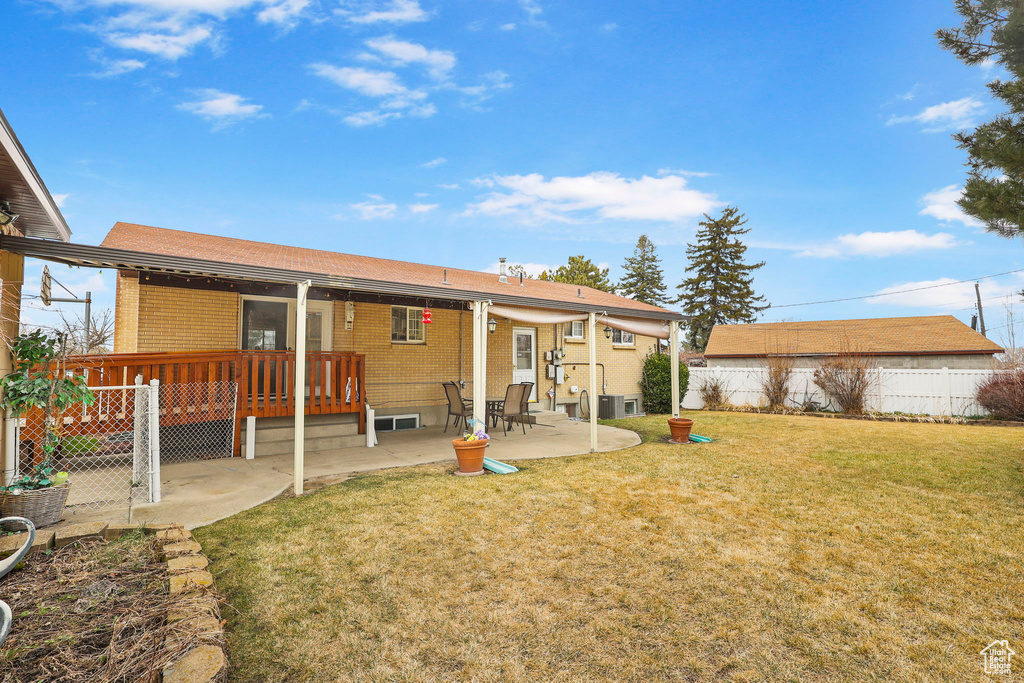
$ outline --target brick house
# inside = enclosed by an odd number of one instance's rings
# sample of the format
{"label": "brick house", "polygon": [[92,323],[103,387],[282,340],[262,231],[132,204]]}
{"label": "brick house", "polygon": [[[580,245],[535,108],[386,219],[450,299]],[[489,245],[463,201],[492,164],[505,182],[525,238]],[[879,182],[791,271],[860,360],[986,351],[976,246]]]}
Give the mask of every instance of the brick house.
{"label": "brick house", "polygon": [[[133,370],[112,382],[126,381],[137,370],[144,375],[159,363],[182,354],[208,354],[186,358],[191,367],[218,362],[216,353],[283,354],[277,364],[251,365],[242,373],[251,386],[263,382],[263,388],[249,389],[250,411],[261,416],[260,428],[275,426],[295,409],[256,412],[256,403],[264,403],[264,391],[287,385],[288,364],[282,356],[295,350],[296,285],[286,283],[307,278],[312,282],[306,305],[306,351],[324,360],[307,363],[315,384],[319,367],[359,368],[358,382],[366,393],[354,396],[349,389],[356,374],[323,380],[343,387],[349,407],[306,410],[313,423],[351,425],[351,436],[362,404],[367,402],[377,417],[404,416],[389,423],[393,428],[438,425],[445,420],[447,403],[440,382],[461,381],[466,395],[500,396],[511,382],[534,381],[532,400],[537,408],[576,413],[582,393],[623,395],[627,411],[640,411],[640,378],[643,359],[683,318],[676,313],[587,287],[300,248],[123,223],[117,223],[99,247],[74,246],[56,253],[48,243],[17,244],[24,253],[57,261],[117,269],[114,353],[109,358]],[[486,349],[484,390],[475,388],[474,339]],[[480,324],[491,323],[483,341],[475,328],[474,306],[486,310]],[[343,392],[319,388],[307,392],[326,392],[333,402]],[[594,329],[594,364],[590,359],[590,329]],[[430,311],[431,323],[423,323],[425,311]]]}
{"label": "brick house", "polygon": [[932,316],[720,325],[714,327],[705,352],[708,367],[758,367],[767,356],[789,356],[794,358],[795,367],[815,367],[821,359],[841,353],[869,357],[873,366],[884,368],[929,369],[992,369],[994,355],[1003,352],[1002,348],[951,315]]}

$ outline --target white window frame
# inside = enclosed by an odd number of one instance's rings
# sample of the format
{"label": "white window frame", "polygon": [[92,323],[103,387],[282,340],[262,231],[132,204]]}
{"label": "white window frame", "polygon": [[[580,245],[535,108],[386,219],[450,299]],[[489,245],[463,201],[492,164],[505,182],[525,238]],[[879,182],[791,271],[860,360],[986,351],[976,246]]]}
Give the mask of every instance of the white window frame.
{"label": "white window frame", "polygon": [[[307,314],[318,312],[322,313],[324,322],[322,344],[324,352],[333,351],[333,316],[334,302],[329,300],[319,300],[307,299]],[[241,301],[250,300],[288,303],[286,346],[288,350],[295,350],[296,302],[294,298],[251,295],[241,295]],[[239,303],[237,337],[239,342],[238,349],[244,346],[242,337],[244,306]]]}
{"label": "white window frame", "polygon": [[[640,413],[640,403],[639,399],[624,399],[624,410],[626,415],[629,416],[636,415]],[[627,403],[628,404],[632,404],[634,409],[632,413],[626,410]]]}
{"label": "white window frame", "polygon": [[[426,344],[426,324],[422,323],[424,307],[399,306],[394,305],[390,307],[388,322],[388,335],[389,339],[392,344],[414,345],[422,345]],[[416,311],[416,317],[420,320],[421,339],[408,339],[408,331],[405,340],[394,340],[391,327],[393,314],[395,309],[405,309],[406,313],[407,330],[412,329],[409,324],[410,318],[410,312]]]}
{"label": "white window frame", "polygon": [[[565,338],[571,340],[581,340],[585,339],[585,321],[579,320],[574,321],[569,321],[566,328]],[[579,334],[576,334],[576,326],[579,325]]]}
{"label": "white window frame", "polygon": [[[635,346],[635,335],[632,333],[624,330],[614,329],[612,331],[612,342],[613,346],[631,347]],[[619,341],[616,341],[617,334],[619,337]],[[626,335],[628,335],[628,341],[626,341]]]}

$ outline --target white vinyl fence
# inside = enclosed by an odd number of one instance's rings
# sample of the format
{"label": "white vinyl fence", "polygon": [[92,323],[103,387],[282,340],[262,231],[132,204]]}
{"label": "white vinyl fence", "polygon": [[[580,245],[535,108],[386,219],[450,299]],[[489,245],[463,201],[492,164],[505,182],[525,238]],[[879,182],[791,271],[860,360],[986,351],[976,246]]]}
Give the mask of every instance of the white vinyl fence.
{"label": "white vinyl fence", "polygon": [[[991,370],[967,369],[889,369],[877,368],[871,370],[873,378],[867,401],[867,409],[872,412],[959,416],[983,415],[988,412],[978,404],[975,397],[978,386],[993,374]],[[688,390],[683,400],[683,407],[687,409],[701,409],[703,405],[699,389],[707,379],[716,378],[723,382],[729,402],[738,406],[764,406],[765,400],[761,386],[766,369],[762,367],[737,368],[733,367],[692,367],[690,371]],[[791,382],[788,405],[796,409],[812,401],[825,410],[837,409],[813,382],[814,368],[795,368]]]}

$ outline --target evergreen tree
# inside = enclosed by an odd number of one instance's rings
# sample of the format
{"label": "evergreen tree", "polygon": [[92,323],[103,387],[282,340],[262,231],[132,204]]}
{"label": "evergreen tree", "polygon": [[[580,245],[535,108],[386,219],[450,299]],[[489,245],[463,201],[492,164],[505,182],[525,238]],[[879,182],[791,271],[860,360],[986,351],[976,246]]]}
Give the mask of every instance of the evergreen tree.
{"label": "evergreen tree", "polygon": [[964,19],[962,26],[950,29],[940,29],[936,34],[940,45],[968,65],[997,62],[1007,70],[1011,77],[1007,80],[995,80],[987,85],[992,94],[1006,105],[1007,112],[977,127],[971,132],[963,132],[953,135],[960,147],[968,152],[968,173],[962,197],[958,203],[965,213],[983,222],[987,230],[1008,238],[1024,237],[1024,4],[1019,0],[954,0],[955,9]]}
{"label": "evergreen tree", "polygon": [[727,207],[719,218],[713,219],[706,214],[696,235],[697,244],[687,244],[688,267],[685,272],[693,274],[676,287],[682,292],[675,301],[683,303],[683,312],[691,317],[688,327],[687,341],[691,348],[700,351],[705,350],[713,325],[720,324],[752,322],[758,313],[769,306],[758,306],[765,298],[755,295],[752,286],[752,271],[761,268],[765,263],[746,264],[743,259],[747,247],[737,238],[749,232],[749,228],[743,229],[746,219],[735,207]]}
{"label": "evergreen tree", "polygon": [[544,271],[539,275],[539,279],[543,280],[566,283],[579,286],[585,286],[613,293],[614,287],[608,278],[609,268],[602,269],[582,255],[568,257],[568,265],[560,266],[552,272]]}
{"label": "evergreen tree", "polygon": [[655,244],[643,233],[638,239],[633,256],[626,258],[623,267],[625,274],[618,286],[618,293],[644,303],[659,306],[666,302],[666,288],[661,267],[661,262],[656,253]]}

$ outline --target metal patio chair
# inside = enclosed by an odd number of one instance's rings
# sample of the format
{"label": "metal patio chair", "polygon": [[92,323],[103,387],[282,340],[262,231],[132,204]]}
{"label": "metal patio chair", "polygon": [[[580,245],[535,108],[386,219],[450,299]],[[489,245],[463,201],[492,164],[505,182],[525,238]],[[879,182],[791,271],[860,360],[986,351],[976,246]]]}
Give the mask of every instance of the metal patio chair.
{"label": "metal patio chair", "polygon": [[[504,400],[498,405],[492,416],[494,418],[502,422],[503,430],[503,434],[507,435],[509,427],[514,430],[514,423],[518,421],[522,422],[521,418],[523,413],[523,394],[525,387],[523,384],[511,384],[507,387]],[[525,436],[525,425],[522,425],[523,432]]]}
{"label": "metal patio chair", "polygon": [[521,410],[520,421],[530,425],[531,430],[534,423],[528,421],[527,417],[529,412],[529,403],[532,392],[534,386],[534,382],[522,382],[521,384],[524,388],[521,406]]}
{"label": "metal patio chair", "polygon": [[[448,412],[444,432],[445,434],[450,423],[457,428],[461,419],[464,425],[468,427],[467,417],[472,411],[472,401],[463,398],[458,385],[454,382],[446,382],[442,383],[448,403]],[[454,422],[451,421],[454,416]]]}

